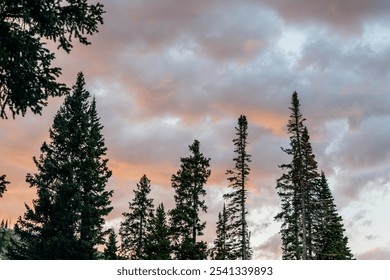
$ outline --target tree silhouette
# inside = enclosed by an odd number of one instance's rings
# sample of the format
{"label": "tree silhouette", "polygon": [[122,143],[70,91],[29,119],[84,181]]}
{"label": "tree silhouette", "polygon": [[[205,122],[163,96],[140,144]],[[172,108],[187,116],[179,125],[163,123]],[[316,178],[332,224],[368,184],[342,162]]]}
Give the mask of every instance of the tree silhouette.
{"label": "tree silhouette", "polygon": [[15,232],[20,242],[14,242],[9,253],[11,258],[24,259],[98,259],[97,246],[104,244],[106,232],[103,228],[104,222],[104,216],[108,215],[113,208],[109,206],[112,192],[105,189],[111,173],[107,166],[106,149],[101,131],[102,127],[97,116],[95,100],[90,101],[90,94],[85,89],[85,83],[83,74],[79,72],[72,94],[68,96],[54,118],[53,126],[50,130],[50,142],[42,145],[40,158],[33,158],[39,172],[32,174],[28,174],[26,180],[30,186],[37,189],[37,199],[33,199],[33,207],[26,205],[26,211],[23,217],[19,217],[15,227]]}
{"label": "tree silhouette", "polygon": [[206,194],[204,187],[211,173],[209,166],[210,159],[204,157],[200,150],[200,144],[197,139],[189,147],[191,154],[189,157],[181,158],[181,166],[177,173],[173,175],[171,180],[175,193],[174,197],[176,204],[175,208],[170,211],[171,236],[174,254],[176,259],[184,259],[188,260],[203,259],[207,259],[207,247],[206,243],[197,241],[197,237],[203,235],[203,231],[206,223],[200,221],[199,211],[207,212],[207,207],[204,198]]}
{"label": "tree silhouette", "polygon": [[103,5],[99,3],[89,5],[87,0],[41,0],[39,1],[2,1],[0,7],[0,118],[7,118],[7,109],[14,117],[20,114],[25,115],[28,108],[35,114],[40,114],[49,97],[61,96],[68,93],[69,89],[63,84],[58,82],[57,78],[61,75],[61,68],[52,66],[55,55],[45,47],[46,41],[51,41],[57,43],[59,48],[69,53],[73,46],[73,38],[85,45],[90,44],[86,36],[98,32],[98,25],[103,23]]}
{"label": "tree silhouette", "polygon": [[248,123],[245,115],[241,115],[238,120],[238,127],[235,128],[237,137],[233,141],[235,148],[236,157],[233,160],[235,164],[234,169],[227,170],[230,192],[224,195],[224,198],[227,202],[226,213],[227,211],[228,220],[227,231],[232,243],[232,255],[234,259],[251,259],[252,255],[252,251],[250,247],[248,225],[247,226],[246,216],[248,212],[246,208],[247,190],[248,175],[250,171],[249,162],[251,162],[251,156],[247,152],[247,134]]}
{"label": "tree silhouette", "polygon": [[133,191],[135,195],[133,200],[129,204],[129,212],[123,213],[125,220],[121,223],[119,233],[121,237],[121,253],[123,257],[133,259],[145,259],[145,247],[147,243],[151,220],[153,216],[154,207],[153,204],[153,199],[148,197],[151,190],[150,181],[144,174],[137,185],[137,189]]}

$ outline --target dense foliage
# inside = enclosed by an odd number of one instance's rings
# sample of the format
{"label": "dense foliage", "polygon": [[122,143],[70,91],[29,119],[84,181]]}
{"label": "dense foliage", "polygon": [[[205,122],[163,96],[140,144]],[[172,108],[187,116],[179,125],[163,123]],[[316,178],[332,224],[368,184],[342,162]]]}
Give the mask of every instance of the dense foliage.
{"label": "dense foliage", "polygon": [[121,255],[126,258],[133,259],[145,259],[145,247],[148,242],[148,238],[151,220],[152,220],[154,208],[153,203],[153,199],[149,198],[149,194],[151,190],[150,181],[145,174],[143,175],[138,184],[136,190],[134,190],[134,198],[129,204],[129,211],[122,214],[124,215],[125,220],[121,223],[119,233],[121,237]]}
{"label": "dense foliage", "polygon": [[51,66],[56,55],[44,46],[48,40],[57,44],[59,48],[69,53],[72,48],[74,39],[85,45],[89,44],[87,36],[97,32],[99,24],[103,24],[103,5],[99,3],[89,5],[87,0],[31,0],[27,1],[1,0],[0,5],[0,118],[7,118],[7,110],[11,113],[13,117],[20,114],[24,115],[29,108],[33,113],[40,114],[49,97],[62,96],[70,91],[63,83],[58,82],[57,78],[61,75],[61,68]]}
{"label": "dense foliage", "polygon": [[[282,222],[280,232],[282,240],[282,258],[285,259],[350,259],[352,256],[346,244],[347,239],[344,237],[342,228],[341,219],[337,214],[330,191],[327,185],[324,175],[320,176],[317,170],[318,166],[313,152],[307,127],[302,123],[305,121],[300,110],[300,104],[298,95],[295,91],[292,96],[290,111],[291,109],[290,119],[287,126],[290,137],[290,147],[282,150],[288,155],[292,156],[291,162],[280,166],[284,171],[283,175],[278,179],[276,188],[281,201],[281,211],[275,216],[275,220]],[[332,253],[325,253],[333,246]],[[328,244],[332,238],[333,245]],[[329,240],[331,231],[333,235]]]}
{"label": "dense foliage", "polygon": [[175,191],[174,199],[176,204],[175,208],[170,211],[170,216],[171,234],[174,257],[177,259],[207,259],[207,246],[205,242],[196,240],[198,236],[202,236],[206,223],[200,220],[200,211],[206,212],[207,208],[204,198],[206,191],[204,187],[211,173],[209,166],[210,159],[204,157],[200,150],[200,144],[197,139],[189,147],[191,154],[189,157],[181,158],[181,165],[176,174],[172,175],[172,186]]}
{"label": "dense foliage", "polygon": [[105,244],[104,217],[111,212],[110,200],[113,192],[106,190],[106,185],[111,173],[107,166],[106,149],[102,132],[102,126],[97,115],[95,100],[90,101],[90,94],[85,89],[85,83],[83,74],[79,73],[72,94],[66,97],[64,103],[56,114],[50,133],[50,143],[44,142],[41,148],[41,156],[33,159],[38,171],[34,174],[28,174],[26,180],[30,186],[37,189],[37,198],[33,200],[32,208],[26,204],[26,211],[23,217],[19,217],[14,229],[19,241],[14,243],[9,252],[11,258],[22,259],[98,259],[98,246]]}

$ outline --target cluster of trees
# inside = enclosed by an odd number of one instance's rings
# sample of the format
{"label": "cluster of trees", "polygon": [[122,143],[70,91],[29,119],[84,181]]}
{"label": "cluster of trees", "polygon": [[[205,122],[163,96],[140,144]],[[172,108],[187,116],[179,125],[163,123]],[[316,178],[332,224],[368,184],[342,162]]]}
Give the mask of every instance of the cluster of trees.
{"label": "cluster of trees", "polygon": [[[40,1],[4,1],[0,5],[0,119],[7,119],[9,113],[24,116],[29,108],[34,114],[40,114],[49,97],[66,96],[65,101],[57,113],[50,131],[50,142],[42,145],[40,158],[34,158],[38,173],[27,175],[26,182],[37,190],[37,197],[18,220],[12,231],[8,221],[0,223],[0,255],[13,259],[190,259],[251,259],[253,254],[250,244],[250,234],[247,221],[248,210],[246,205],[251,157],[247,152],[248,121],[243,114],[239,117],[236,129],[234,167],[226,172],[230,192],[223,195],[224,205],[218,216],[216,238],[211,246],[200,240],[206,225],[200,218],[200,214],[208,212],[205,203],[205,186],[211,173],[209,161],[200,151],[200,143],[196,140],[189,146],[190,156],[181,159],[181,164],[177,173],[172,175],[171,184],[174,190],[175,207],[167,212],[161,203],[155,210],[153,201],[149,196],[151,189],[150,181],[145,174],[139,182],[119,230],[120,246],[114,229],[104,229],[105,217],[112,211],[111,200],[113,192],[106,189],[108,180],[112,174],[107,166],[106,149],[94,98],[86,91],[83,74],[79,73],[72,90],[57,80],[61,73],[61,68],[51,66],[55,54],[44,47],[46,40],[58,42],[58,48],[71,52],[73,38],[84,44],[90,44],[85,35],[91,35],[98,31],[98,25],[103,23],[103,6],[99,3],[90,5],[87,0],[44,0]],[[290,147],[282,150],[293,158],[290,163],[281,165],[284,173],[277,181],[277,191],[281,201],[281,210],[274,219],[282,223],[281,230],[283,259],[351,259],[352,255],[348,247],[341,218],[338,214],[324,172],[319,172],[310,141],[308,130],[304,125],[297,93],[292,96],[291,116],[288,125],[290,137]],[[0,199],[4,194],[9,183],[4,174],[0,178]],[[103,245],[104,253],[98,250]]]}
{"label": "cluster of trees", "polygon": [[203,234],[206,224],[200,220],[200,212],[207,212],[204,198],[206,194],[205,185],[211,173],[209,166],[210,158],[206,158],[200,151],[200,143],[196,139],[189,147],[191,155],[187,157],[181,158],[181,164],[177,173],[172,175],[171,184],[175,192],[174,198],[175,202],[174,208],[166,212],[163,204],[159,205],[154,212],[153,200],[149,196],[151,190],[150,181],[145,175],[141,178],[134,193],[134,198],[129,204],[129,212],[123,213],[125,220],[121,223],[119,231],[121,245],[117,248],[121,258],[132,259],[177,259],[186,260],[219,259],[251,259],[252,251],[250,247],[248,227],[245,219],[247,212],[245,204],[247,196],[247,179],[250,169],[248,165],[250,158],[246,151],[247,139],[247,121],[245,116],[239,116],[237,131],[237,138],[233,140],[236,146],[235,168],[227,171],[231,191],[223,196],[228,205],[223,210],[224,220],[219,219],[217,229],[217,237],[212,247],[208,248],[206,242],[197,240]]}
{"label": "cluster of trees", "polygon": [[280,234],[282,238],[282,259],[351,259],[353,256],[347,244],[349,240],[344,235],[344,230],[341,217],[338,213],[324,172],[318,172],[318,165],[314,156],[307,127],[304,124],[304,119],[300,110],[298,95],[295,91],[292,96],[290,119],[287,126],[290,137],[290,147],[282,150],[293,158],[291,162],[280,166],[285,173],[278,179],[276,188],[281,201],[281,210],[274,219],[282,222]]}
{"label": "cluster of trees", "polygon": [[[34,174],[27,174],[26,181],[37,190],[37,198],[33,200],[32,207],[26,205],[26,213],[17,220],[13,230],[16,238],[12,239],[7,249],[7,257],[13,259],[95,259],[104,257],[110,259],[206,259],[210,256],[217,259],[249,259],[252,255],[249,242],[248,226],[245,218],[247,211],[245,206],[250,156],[246,153],[247,123],[245,115],[240,117],[237,129],[235,167],[227,172],[231,188],[231,192],[224,195],[227,205],[223,213],[227,218],[223,223],[224,230],[216,235],[224,234],[224,244],[220,244],[217,239],[214,247],[210,250],[205,242],[198,240],[207,224],[200,219],[200,212],[207,212],[205,201],[206,190],[204,188],[211,173],[209,165],[210,159],[205,157],[200,151],[200,144],[197,139],[189,146],[190,156],[182,158],[180,167],[176,174],[172,175],[171,183],[174,190],[175,208],[166,212],[162,203],[154,210],[153,199],[149,198],[151,188],[150,181],[146,175],[142,176],[134,192],[134,198],[129,204],[129,212],[123,213],[124,219],[119,230],[121,245],[117,246],[117,237],[113,229],[104,230],[104,218],[112,211],[111,202],[113,191],[106,190],[107,182],[112,173],[107,166],[106,149],[102,132],[102,126],[97,115],[95,100],[85,88],[84,74],[79,73],[71,94],[67,95],[55,117],[50,131],[50,142],[44,142],[41,148],[41,156],[33,159],[38,171]],[[99,246],[106,246],[103,254],[97,250]]]}
{"label": "cluster of trees", "polygon": [[[15,237],[11,242],[7,254],[11,259],[95,259],[103,257],[109,259],[250,259],[252,255],[249,232],[246,217],[248,211],[246,206],[248,177],[250,170],[251,155],[247,154],[247,119],[243,114],[239,117],[236,129],[234,167],[226,172],[230,191],[222,196],[226,202],[218,216],[216,238],[211,247],[199,239],[206,225],[200,218],[200,212],[207,212],[204,198],[206,194],[205,186],[211,173],[209,166],[210,158],[206,158],[200,151],[200,143],[196,140],[189,146],[190,156],[182,158],[180,168],[171,178],[176,206],[168,212],[161,203],[155,211],[153,200],[149,196],[151,190],[150,179],[143,175],[134,191],[134,198],[129,204],[129,211],[123,214],[124,219],[119,230],[121,245],[117,245],[117,237],[113,229],[104,230],[104,217],[111,212],[110,200],[114,191],[105,189],[112,172],[107,167],[106,149],[97,112],[95,99],[86,91],[83,74],[79,73],[72,94],[68,95],[55,117],[50,133],[51,142],[42,144],[40,158],[33,158],[39,172],[27,175],[26,181],[38,191],[32,207],[26,205],[26,211],[23,217],[19,217],[14,228]],[[281,232],[283,259],[351,259],[352,255],[348,247],[341,218],[338,214],[324,173],[318,171],[307,128],[304,126],[297,93],[292,95],[291,117],[288,124],[291,147],[282,150],[293,157],[291,163],[280,165],[285,172],[277,181],[277,190],[281,200],[281,210],[274,219],[282,222]],[[103,254],[98,251],[98,245],[106,247]]]}

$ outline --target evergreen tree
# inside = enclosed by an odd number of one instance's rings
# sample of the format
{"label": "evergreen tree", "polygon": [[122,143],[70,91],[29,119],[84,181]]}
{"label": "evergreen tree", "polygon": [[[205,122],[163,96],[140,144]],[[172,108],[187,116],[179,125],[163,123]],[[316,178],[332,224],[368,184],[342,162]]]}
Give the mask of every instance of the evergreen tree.
{"label": "evergreen tree", "polygon": [[216,238],[213,246],[210,250],[210,258],[214,260],[230,260],[236,258],[232,254],[232,247],[230,239],[228,233],[227,228],[228,218],[225,205],[224,203],[222,213],[219,211],[216,232]]}
{"label": "evergreen tree", "polygon": [[57,78],[61,75],[61,68],[51,66],[56,55],[44,47],[47,40],[56,43],[58,47],[69,53],[73,46],[72,42],[73,38],[85,45],[90,44],[86,36],[98,32],[98,25],[103,23],[103,5],[99,3],[89,4],[87,0],[52,0],[16,1],[2,0],[0,6],[0,118],[7,118],[7,111],[10,111],[13,117],[19,114],[24,115],[29,108],[34,114],[40,114],[49,97],[60,96],[68,93],[69,89],[63,84],[58,82]]}
{"label": "evergreen tree", "polygon": [[207,259],[207,247],[206,243],[197,241],[197,237],[203,235],[203,231],[206,223],[200,221],[199,211],[207,212],[207,207],[203,198],[206,194],[204,187],[211,173],[209,166],[210,159],[204,157],[200,150],[200,144],[197,139],[189,147],[192,154],[189,157],[181,158],[181,166],[177,173],[173,175],[171,180],[175,193],[174,198],[176,203],[176,207],[170,211],[170,222],[174,255],[176,259],[188,260]]}
{"label": "evergreen tree", "polygon": [[304,166],[302,142],[302,138],[305,128],[303,124],[304,119],[300,111],[300,106],[297,94],[298,93],[294,92],[290,106],[291,113],[287,128],[290,135],[290,148],[281,150],[293,157],[291,163],[281,165],[282,170],[287,170],[277,182],[277,186],[278,194],[281,199],[281,205],[282,211],[274,218],[278,221],[282,221],[282,225],[281,230],[283,259],[306,259],[307,255],[306,214],[307,210],[305,207],[306,197],[303,193],[304,185],[306,181],[304,177]]}
{"label": "evergreen tree", "polygon": [[232,190],[223,196],[227,203],[227,215],[229,220],[228,227],[228,231],[232,244],[232,255],[234,259],[251,259],[252,255],[252,251],[250,247],[249,239],[250,233],[249,234],[246,218],[248,212],[246,208],[247,190],[248,177],[250,170],[249,164],[251,161],[251,156],[247,152],[247,134],[248,123],[245,115],[241,115],[238,120],[238,127],[235,127],[237,137],[233,141],[235,148],[236,157],[232,160],[236,163],[234,169],[227,170],[226,175],[228,175],[229,186]]}
{"label": "evergreen tree", "polygon": [[148,238],[148,242],[146,243],[145,248],[146,259],[153,260],[167,260],[171,259],[171,248],[169,236],[170,231],[168,226],[167,221],[166,213],[164,209],[164,205],[162,203],[157,207],[156,212],[151,221],[150,225],[150,229]]}
{"label": "evergreen tree", "polygon": [[[331,235],[334,242],[336,236],[342,236],[342,229],[340,234],[340,218],[337,214],[330,191],[327,185],[325,177],[321,177],[317,170],[318,166],[313,152],[307,127],[303,123],[305,120],[300,111],[300,105],[297,93],[293,93],[290,110],[291,110],[290,120],[287,127],[290,135],[290,148],[281,150],[292,157],[291,163],[279,166],[286,172],[277,180],[276,188],[281,200],[281,211],[275,216],[275,220],[282,222],[280,233],[282,238],[282,259],[319,259],[326,258],[322,248],[329,249],[326,245],[324,234],[327,236]],[[338,246],[340,252],[346,256],[344,259],[351,258],[350,252],[348,248],[341,249],[342,245]],[[339,237],[340,243],[346,245],[344,237]],[[323,217],[336,216],[331,222]],[[337,226],[331,224],[337,224]]]}
{"label": "evergreen tree", "polygon": [[89,102],[90,94],[85,89],[85,83],[83,74],[79,73],[71,95],[67,96],[63,104],[55,116],[52,128],[50,130],[50,143],[44,142],[41,148],[41,154],[38,159],[34,157],[34,161],[38,169],[37,173],[27,175],[26,181],[33,187],[37,189],[38,198],[33,200],[33,207],[26,206],[26,211],[23,217],[19,217],[15,227],[15,232],[21,242],[13,242],[9,253],[11,258],[24,259],[94,259],[98,258],[97,246],[104,244],[106,232],[103,230],[104,216],[108,215],[113,208],[109,206],[113,191],[104,190],[111,173],[107,166],[106,151],[103,137],[101,133],[102,127],[97,116],[95,101]]}
{"label": "evergreen tree", "polygon": [[105,260],[117,260],[119,259],[117,254],[118,250],[116,236],[114,229],[111,228],[109,231],[108,240],[105,247],[103,255]]}
{"label": "evergreen tree", "polygon": [[153,203],[153,199],[149,198],[148,196],[151,190],[150,181],[145,174],[140,180],[140,181],[137,185],[137,189],[133,191],[135,196],[133,200],[129,204],[129,212],[123,214],[125,220],[121,223],[119,233],[121,237],[121,253],[123,257],[133,259],[145,259],[145,246],[148,242],[147,237],[148,237],[150,225],[153,215],[154,208]]}
{"label": "evergreen tree", "polygon": [[281,230],[283,247],[282,248],[284,259],[310,259],[313,253],[312,242],[311,242],[316,195],[316,188],[318,181],[317,163],[313,154],[309,135],[307,129],[303,123],[305,120],[300,111],[300,106],[298,96],[296,92],[293,93],[290,110],[292,111],[288,125],[288,132],[290,135],[290,148],[281,150],[292,156],[292,160],[290,164],[281,165],[282,169],[287,170],[277,182],[278,193],[282,200],[281,204],[282,210],[274,219],[283,221]]}
{"label": "evergreen tree", "polygon": [[0,260],[2,260],[3,259],[7,248],[11,233],[11,229],[9,228],[9,224],[8,220],[2,220],[0,224]]}
{"label": "evergreen tree", "polygon": [[2,197],[4,193],[7,189],[6,190],[6,185],[10,183],[9,182],[5,180],[6,175],[2,175],[1,177],[0,175],[0,198]]}
{"label": "evergreen tree", "polygon": [[324,172],[321,172],[321,177],[319,193],[319,202],[317,211],[318,217],[318,222],[316,227],[317,233],[314,243],[314,247],[316,252],[316,259],[325,260],[348,260],[354,258],[347,244],[349,239],[343,235],[345,230],[342,223],[342,217],[337,212],[336,206],[326,178]]}

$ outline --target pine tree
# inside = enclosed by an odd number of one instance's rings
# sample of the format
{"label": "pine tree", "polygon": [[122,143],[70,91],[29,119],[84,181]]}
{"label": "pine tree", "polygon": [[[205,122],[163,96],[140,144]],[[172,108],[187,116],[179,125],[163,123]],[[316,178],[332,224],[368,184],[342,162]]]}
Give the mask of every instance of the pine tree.
{"label": "pine tree", "polygon": [[232,190],[223,196],[227,203],[227,215],[229,220],[228,227],[228,232],[232,242],[232,254],[234,259],[251,259],[252,255],[252,251],[250,247],[249,238],[250,234],[248,230],[248,225],[246,219],[248,212],[246,208],[248,175],[250,171],[249,163],[251,162],[251,156],[247,152],[247,143],[248,132],[247,134],[248,123],[245,115],[241,115],[238,120],[238,127],[235,128],[237,137],[233,141],[235,148],[236,157],[232,160],[236,163],[234,169],[227,170],[226,175],[228,175],[229,186]]}
{"label": "pine tree", "polygon": [[282,210],[274,219],[283,222],[281,228],[283,259],[311,259],[313,254],[312,242],[313,220],[315,216],[314,212],[316,203],[316,187],[318,183],[319,176],[317,170],[317,166],[310,142],[310,138],[307,129],[303,123],[305,120],[300,111],[300,105],[297,93],[295,91],[292,96],[291,107],[290,106],[291,113],[287,128],[290,135],[290,148],[282,150],[293,158],[290,164],[284,164],[279,167],[287,171],[278,179],[276,188],[281,199],[281,206]]}
{"label": "pine tree", "polygon": [[201,241],[197,241],[197,237],[203,235],[203,231],[206,223],[200,221],[199,211],[207,212],[207,207],[203,198],[206,194],[204,187],[211,173],[209,166],[210,159],[204,157],[200,150],[200,144],[197,139],[189,147],[192,154],[189,157],[181,158],[181,166],[177,173],[173,175],[171,180],[173,189],[175,190],[174,198],[176,203],[176,207],[170,211],[170,219],[172,242],[175,259],[190,260],[207,259],[207,246],[205,242]]}
{"label": "pine tree", "polygon": [[145,246],[145,259],[154,260],[167,260],[171,259],[171,248],[170,241],[169,237],[170,231],[167,221],[166,212],[165,213],[163,202],[157,208],[155,214],[152,219],[150,224],[150,228],[148,237],[148,241]]}
{"label": "pine tree", "polygon": [[105,248],[103,254],[105,260],[117,260],[119,259],[117,254],[118,250],[116,236],[114,229],[111,228],[109,231],[108,240]]}
{"label": "pine tree", "polygon": [[38,198],[33,200],[33,207],[26,206],[26,211],[23,217],[19,217],[15,227],[15,232],[21,242],[13,242],[10,251],[10,257],[20,259],[94,259],[98,258],[97,246],[104,244],[106,232],[103,230],[104,218],[113,208],[109,206],[113,191],[104,190],[111,173],[107,166],[106,150],[101,132],[102,128],[97,117],[95,101],[89,102],[90,94],[85,89],[85,83],[83,74],[79,73],[71,95],[67,96],[63,104],[55,116],[52,128],[50,130],[50,143],[44,142],[41,148],[41,154],[38,159],[34,157],[34,161],[38,169],[37,173],[27,175],[26,181],[33,187],[37,189]]}
{"label": "pine tree", "polygon": [[302,197],[302,212],[304,212],[306,236],[306,259],[314,259],[313,237],[316,233],[314,232],[314,228],[317,217],[318,203],[318,189],[320,178],[320,176],[317,170],[318,166],[317,162],[314,155],[312,147],[310,142],[310,138],[306,125],[303,130],[302,139],[302,178],[303,182]]}
{"label": "pine tree", "polygon": [[7,220],[2,220],[0,224],[0,260],[2,260],[4,258],[11,234],[11,230],[9,227],[9,221]]}
{"label": "pine tree", "polygon": [[310,137],[307,128],[303,123],[305,120],[300,111],[300,105],[297,93],[294,92],[290,106],[291,113],[288,125],[288,132],[290,135],[290,148],[281,150],[293,157],[291,163],[279,166],[286,172],[277,180],[277,190],[281,200],[281,211],[275,216],[275,220],[282,222],[280,233],[282,238],[282,259],[324,259],[333,257],[343,259],[350,259],[352,256],[347,245],[347,240],[343,235],[343,230],[341,222],[341,217],[337,214],[329,188],[324,175],[320,175],[317,170],[318,166],[310,141]]}
{"label": "pine tree", "polygon": [[319,193],[319,202],[317,212],[318,218],[316,228],[317,235],[314,241],[314,246],[316,253],[316,259],[325,260],[348,260],[354,258],[347,244],[349,239],[344,234],[345,230],[342,223],[342,217],[337,212],[336,206],[326,178],[324,172],[321,172],[321,177]]}
{"label": "pine tree", "polygon": [[0,175],[0,198],[2,197],[4,193],[7,189],[6,190],[6,185],[10,183],[9,182],[5,180],[6,175],[2,175],[1,177]]}
{"label": "pine tree", "polygon": [[222,213],[219,211],[216,232],[216,238],[212,247],[209,254],[211,259],[216,260],[227,260],[234,259],[234,256],[232,254],[232,247],[230,239],[228,233],[227,228],[228,218],[225,205],[224,203]]}
{"label": "pine tree", "polygon": [[151,190],[150,181],[144,174],[137,185],[137,189],[133,191],[135,196],[129,204],[129,212],[123,214],[125,220],[121,223],[119,233],[121,237],[121,253],[123,257],[127,258],[140,260],[145,258],[145,246],[148,242],[147,237],[148,237],[151,220],[153,216],[154,207],[153,204],[153,199],[149,198],[148,196]]}

